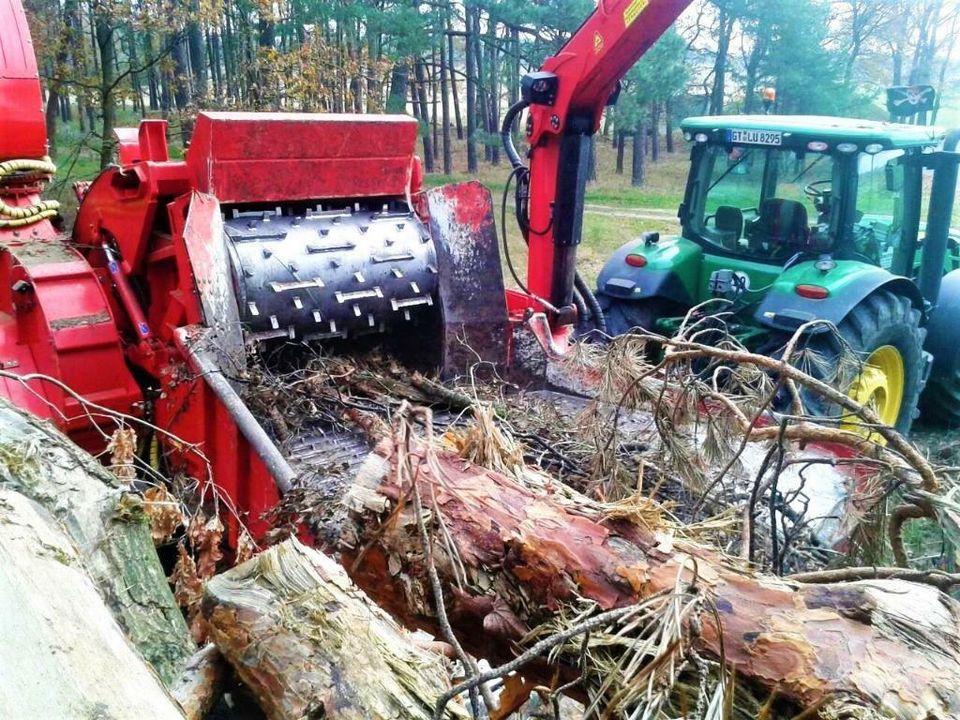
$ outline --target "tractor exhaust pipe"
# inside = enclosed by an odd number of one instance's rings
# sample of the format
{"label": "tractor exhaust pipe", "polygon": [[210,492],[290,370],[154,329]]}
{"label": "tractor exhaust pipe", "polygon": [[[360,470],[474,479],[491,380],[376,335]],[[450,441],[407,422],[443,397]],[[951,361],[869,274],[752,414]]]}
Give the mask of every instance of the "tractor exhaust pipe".
{"label": "tractor exhaust pipe", "polygon": [[934,306],[937,302],[942,281],[957,182],[960,163],[960,153],[955,152],[960,141],[960,129],[955,129],[946,136],[943,149],[932,158],[935,170],[930,196],[922,262],[919,273],[918,286],[924,298]]}

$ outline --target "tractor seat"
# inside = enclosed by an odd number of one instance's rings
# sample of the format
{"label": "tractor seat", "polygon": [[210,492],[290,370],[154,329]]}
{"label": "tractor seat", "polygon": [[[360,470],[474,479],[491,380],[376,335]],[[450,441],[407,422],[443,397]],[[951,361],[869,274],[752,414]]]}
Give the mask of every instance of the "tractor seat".
{"label": "tractor seat", "polygon": [[748,235],[754,243],[766,242],[773,245],[806,246],[809,238],[809,230],[807,210],[803,204],[793,200],[778,198],[771,198],[761,202],[757,220],[750,224]]}
{"label": "tractor seat", "polygon": [[741,209],[733,206],[718,206],[715,215],[715,227],[722,246],[727,249],[737,249],[739,242],[744,230],[744,217]]}

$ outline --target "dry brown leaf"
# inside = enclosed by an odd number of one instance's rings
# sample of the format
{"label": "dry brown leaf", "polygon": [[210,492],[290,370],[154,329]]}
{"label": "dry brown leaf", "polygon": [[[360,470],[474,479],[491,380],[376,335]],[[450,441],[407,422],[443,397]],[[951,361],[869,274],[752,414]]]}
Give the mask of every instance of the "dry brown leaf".
{"label": "dry brown leaf", "polygon": [[200,604],[203,593],[203,582],[198,573],[196,564],[182,541],[177,547],[178,559],[169,580],[174,587],[174,597],[179,606],[185,610],[192,636],[196,642],[201,643],[205,640],[206,632],[200,611]]}
{"label": "dry brown leaf", "polygon": [[111,453],[110,469],[121,481],[127,484],[135,480],[137,475],[135,466],[136,448],[136,432],[131,428],[121,428],[115,430],[107,446],[107,450]]}
{"label": "dry brown leaf", "polygon": [[235,564],[240,564],[252,558],[256,553],[256,545],[246,528],[242,528],[238,537],[235,559]]}
{"label": "dry brown leaf", "polygon": [[506,720],[514,713],[520,710],[527,701],[536,684],[532,681],[527,680],[518,673],[504,678],[503,689],[499,697],[499,707],[490,713],[490,720]]}
{"label": "dry brown leaf", "polygon": [[222,560],[223,554],[221,546],[223,537],[224,527],[218,516],[214,514],[195,535],[193,546],[197,556],[197,565],[198,575],[204,580],[213,576],[216,572],[218,563]]}
{"label": "dry brown leaf", "polygon": [[154,543],[158,545],[169,542],[173,537],[176,531],[183,523],[183,516],[179,501],[163,486],[155,486],[147,489],[144,493],[144,511],[148,518]]}

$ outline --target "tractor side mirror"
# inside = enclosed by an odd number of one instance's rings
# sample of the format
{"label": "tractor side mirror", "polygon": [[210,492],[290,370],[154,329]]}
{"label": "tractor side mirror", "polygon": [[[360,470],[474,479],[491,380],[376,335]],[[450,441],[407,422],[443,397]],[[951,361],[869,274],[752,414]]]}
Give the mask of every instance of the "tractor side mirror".
{"label": "tractor side mirror", "polygon": [[885,175],[885,184],[887,192],[900,192],[903,187],[903,172],[902,165],[894,159],[886,163],[884,171]]}

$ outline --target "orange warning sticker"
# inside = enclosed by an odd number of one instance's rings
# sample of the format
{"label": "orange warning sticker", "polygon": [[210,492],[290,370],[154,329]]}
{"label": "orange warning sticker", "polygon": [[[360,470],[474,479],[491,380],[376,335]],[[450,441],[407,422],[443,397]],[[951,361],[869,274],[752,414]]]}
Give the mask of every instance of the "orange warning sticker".
{"label": "orange warning sticker", "polygon": [[646,7],[648,4],[649,0],[632,0],[624,11],[623,16],[625,27],[629,27],[636,19]]}
{"label": "orange warning sticker", "polygon": [[603,50],[604,44],[604,40],[602,35],[597,31],[595,31],[593,42],[593,49],[595,54],[599,54]]}

